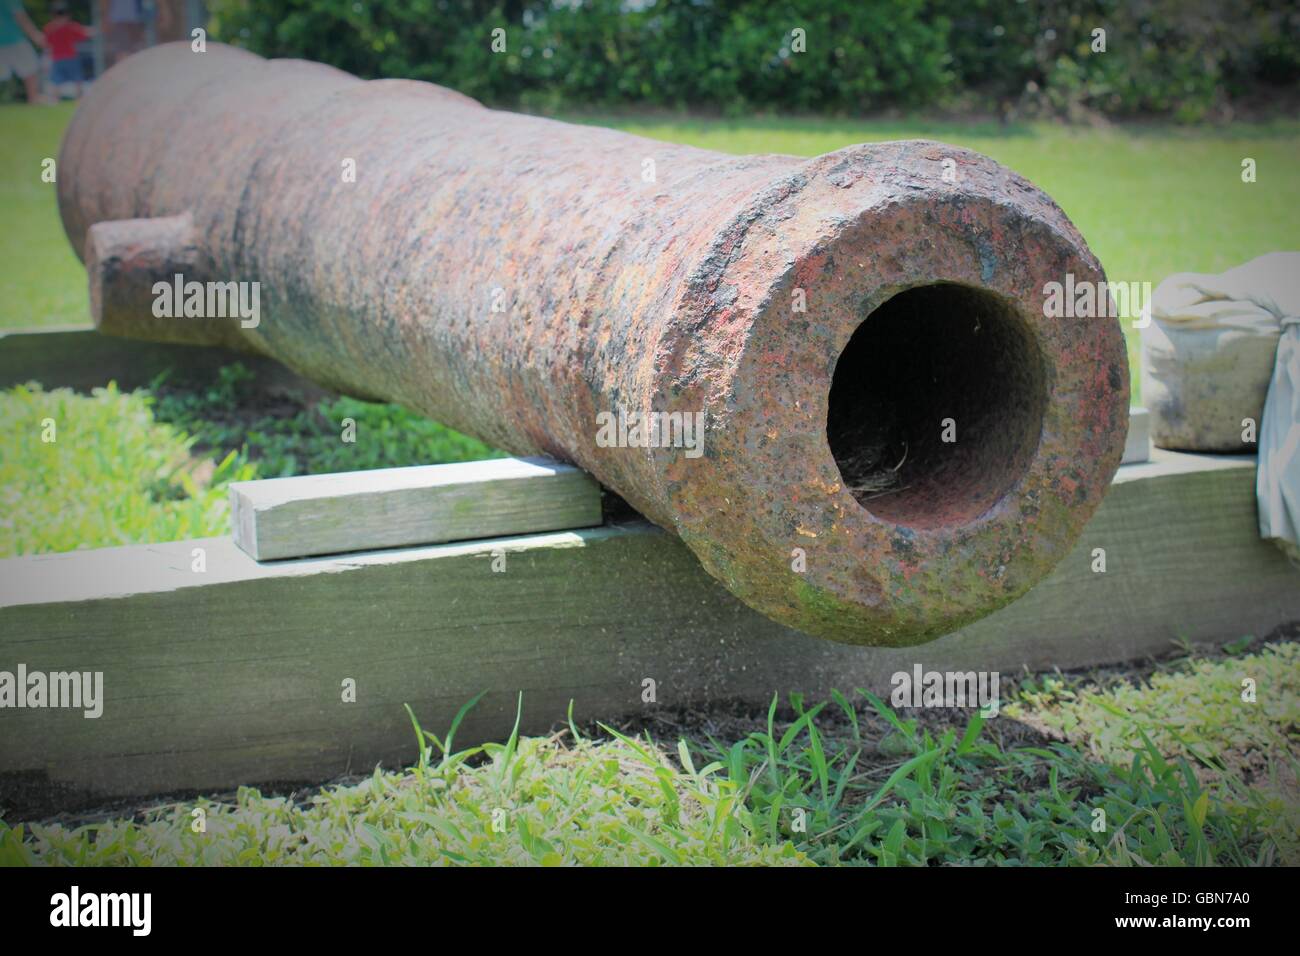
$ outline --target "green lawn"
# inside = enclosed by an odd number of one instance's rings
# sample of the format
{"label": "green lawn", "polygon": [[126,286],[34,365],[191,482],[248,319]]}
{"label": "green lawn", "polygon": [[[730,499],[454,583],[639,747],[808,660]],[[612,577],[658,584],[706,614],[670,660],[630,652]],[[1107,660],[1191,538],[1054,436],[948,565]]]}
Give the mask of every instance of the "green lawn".
{"label": "green lawn", "polygon": [[42,107],[8,104],[0,106],[0,204],[4,225],[0,233],[0,328],[12,328],[82,324],[90,322],[85,272],[65,238],[57,209],[56,184],[42,182],[42,161],[57,156],[62,132],[74,112],[71,104]]}

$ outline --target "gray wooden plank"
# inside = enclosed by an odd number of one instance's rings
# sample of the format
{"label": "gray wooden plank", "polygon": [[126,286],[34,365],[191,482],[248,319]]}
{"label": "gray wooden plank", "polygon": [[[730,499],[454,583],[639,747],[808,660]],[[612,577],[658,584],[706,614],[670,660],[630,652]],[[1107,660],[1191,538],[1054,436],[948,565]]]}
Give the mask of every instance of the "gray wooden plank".
{"label": "gray wooden plank", "polygon": [[[578,721],[724,701],[764,705],[774,692],[824,696],[831,688],[888,691],[890,674],[921,664],[925,669],[1015,671],[1108,663],[1166,651],[1175,640],[1230,640],[1300,618],[1300,575],[1256,533],[1253,459],[1159,453],[1151,463],[1124,467],[1096,517],[1055,571],[1023,599],[960,632],[917,648],[873,649],[833,644],[783,629],[742,605],[705,573],[680,541],[645,523],[263,564],[240,551],[229,537],[0,561],[0,667],[104,672],[104,715],[92,720],[67,710],[0,710],[0,803],[15,808],[84,803],[110,796],[322,779],[414,759],[415,741],[402,704],[409,703],[426,728],[442,733],[464,701],[487,691],[458,734],[461,740],[501,739],[512,729],[517,693],[524,692],[523,732],[542,732],[563,718],[571,698]],[[356,680],[356,703],[341,700],[343,680]],[[194,548],[205,549],[206,572],[192,571]],[[642,701],[645,679],[656,681],[656,702]],[[1106,551],[1106,572],[1092,571],[1096,548]]]}
{"label": "gray wooden plank", "polygon": [[481,461],[295,477],[232,483],[230,490],[232,532],[236,545],[260,561],[505,536],[598,525],[602,522],[601,489],[586,473],[572,466],[540,458],[501,458]]}
{"label": "gray wooden plank", "polygon": [[1125,465],[1149,461],[1151,456],[1150,419],[1148,410],[1140,406],[1130,406],[1129,427],[1121,463]]}

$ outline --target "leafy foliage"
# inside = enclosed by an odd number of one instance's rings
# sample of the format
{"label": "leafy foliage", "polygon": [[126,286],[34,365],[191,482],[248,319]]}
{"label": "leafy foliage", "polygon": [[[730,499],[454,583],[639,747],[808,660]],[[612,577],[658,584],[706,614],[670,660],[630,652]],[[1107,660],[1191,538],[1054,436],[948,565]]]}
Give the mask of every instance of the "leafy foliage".
{"label": "leafy foliage", "polygon": [[[393,76],[435,81],[490,103],[552,109],[633,104],[661,107],[709,107],[740,116],[756,109],[855,114],[887,108],[954,107],[1072,114],[1085,109],[1115,115],[1158,113],[1189,121],[1225,109],[1230,101],[1300,79],[1300,12],[1286,5],[1260,0],[1229,4],[1219,0],[896,0],[872,3],[847,0],[660,0],[638,4],[619,0],[406,0],[361,4],[330,0],[213,0],[218,36],[266,55],[315,58],[366,77]],[[506,30],[506,49],[498,55],[490,48],[494,29]],[[1093,49],[1093,30],[1107,31],[1105,52]],[[795,48],[795,29],[804,30],[806,49]]]}

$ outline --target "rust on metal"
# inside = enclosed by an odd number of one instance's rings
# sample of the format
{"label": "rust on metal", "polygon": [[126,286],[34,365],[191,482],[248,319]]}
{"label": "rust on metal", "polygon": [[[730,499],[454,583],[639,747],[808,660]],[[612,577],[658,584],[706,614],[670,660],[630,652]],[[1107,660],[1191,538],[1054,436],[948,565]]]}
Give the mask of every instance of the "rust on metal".
{"label": "rust on metal", "polygon": [[[1045,282],[1103,280],[1099,265],[1059,207],[1026,180],[977,153],[924,140],[853,146],[816,158],[724,155],[607,130],[496,111],[432,84],[386,80],[366,82],[318,63],[265,60],[230,47],[167,45],[128,58],[91,87],[69,129],[60,156],[59,199],[66,232],[88,266],[96,324],[110,334],[242,346],[341,391],[400,403],[517,454],[545,454],[581,466],[691,548],[711,574],[765,615],[812,634],[861,645],[908,645],[943,635],[1017,598],[1066,555],[1099,502],[1120,460],[1126,431],[1129,379],[1123,338],[1116,320],[1044,318]],[[148,306],[154,284],[182,273],[187,281],[260,283],[261,320],[251,329],[232,319],[155,317]],[[678,447],[619,447],[598,439],[597,415],[615,412],[704,414],[703,445],[697,458]]]}

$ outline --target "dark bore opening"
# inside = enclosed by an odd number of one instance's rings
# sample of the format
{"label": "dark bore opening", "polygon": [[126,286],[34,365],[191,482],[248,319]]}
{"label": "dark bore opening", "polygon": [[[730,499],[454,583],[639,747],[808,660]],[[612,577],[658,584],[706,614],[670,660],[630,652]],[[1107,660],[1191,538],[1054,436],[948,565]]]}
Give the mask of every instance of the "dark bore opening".
{"label": "dark bore opening", "polygon": [[1042,355],[1025,321],[1008,301],[992,293],[950,282],[911,288],[887,300],[863,321],[838,359],[829,398],[827,437],[845,484],[862,506],[881,519],[905,526],[926,528],[973,519],[997,502],[1026,470],[1039,441],[1047,392]]}

